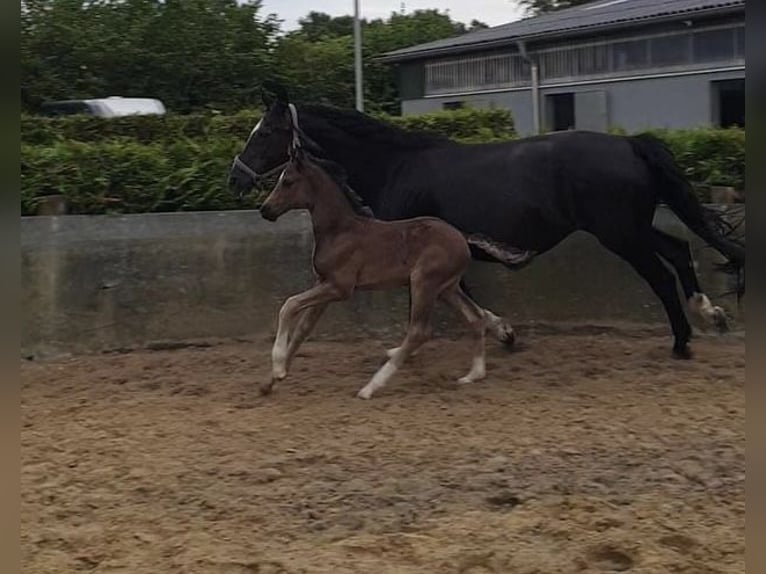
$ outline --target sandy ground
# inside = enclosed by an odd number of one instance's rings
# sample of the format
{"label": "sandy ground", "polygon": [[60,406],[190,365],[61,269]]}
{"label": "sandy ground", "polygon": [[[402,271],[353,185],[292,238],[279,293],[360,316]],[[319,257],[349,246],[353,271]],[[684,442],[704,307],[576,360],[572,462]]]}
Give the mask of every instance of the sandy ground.
{"label": "sandy ground", "polygon": [[510,354],[491,343],[487,381],[462,387],[454,382],[470,365],[468,341],[434,341],[377,397],[368,403],[352,397],[382,361],[384,349],[396,342],[307,343],[289,378],[271,397],[259,397],[255,385],[268,375],[269,342],[231,343],[202,348],[91,356],[23,364],[22,546],[26,573],[94,572],[251,574],[290,573],[487,573],[550,574],[582,572],[680,573],[703,574],[744,572],[745,346],[742,338],[696,340],[697,360],[682,363],[669,358],[669,341],[664,336],[616,333],[528,336],[524,349]]}

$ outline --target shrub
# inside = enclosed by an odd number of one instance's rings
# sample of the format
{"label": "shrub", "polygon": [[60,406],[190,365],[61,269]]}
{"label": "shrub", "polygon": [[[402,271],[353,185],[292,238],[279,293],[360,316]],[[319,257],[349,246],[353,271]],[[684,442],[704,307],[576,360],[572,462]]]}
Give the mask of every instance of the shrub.
{"label": "shrub", "polygon": [[738,128],[721,129],[707,128],[684,130],[651,130],[650,132],[666,142],[673,152],[677,161],[691,182],[708,186],[731,186],[743,192],[745,179],[745,130]]}
{"label": "shrub", "polygon": [[26,215],[35,213],[39,197],[52,194],[64,195],[70,213],[90,214],[179,211],[220,210],[255,207],[254,194],[240,204],[227,188],[226,179],[232,156],[238,151],[235,141],[219,139],[200,144],[191,139],[165,146],[158,144],[143,144],[128,140],[116,140],[105,142],[61,142],[48,146],[23,146],[21,171],[22,199],[22,213]]}
{"label": "shrub", "polygon": [[[141,143],[151,144],[166,140],[223,138],[228,137],[243,141],[260,117],[260,110],[246,110],[232,115],[196,114],[187,115],[137,116],[105,119],[91,116],[73,116],[52,118],[24,115],[21,122],[22,143],[30,145],[50,145],[56,142],[67,141],[91,142],[122,138],[129,138]],[[509,139],[515,136],[510,111],[501,109],[480,110],[476,109],[463,109],[454,111],[445,111],[415,116],[398,117],[381,114],[377,117],[406,129],[427,130],[456,139],[481,140],[495,138]]]}
{"label": "shrub", "polygon": [[[234,209],[256,207],[260,193],[254,193],[241,203],[227,190],[226,179],[233,156],[240,150],[249,131],[259,118],[258,110],[227,116],[205,115],[119,118],[106,120],[92,117],[43,118],[22,117],[21,175],[22,179],[21,213],[28,215],[36,213],[39,197],[54,194],[64,195],[70,213],[86,214]],[[669,144],[683,170],[692,182],[705,185],[730,185],[740,190],[744,188],[745,154],[745,132],[739,129],[697,129],[677,131],[656,130],[652,132]],[[406,129],[429,130],[460,141],[474,143],[509,140],[515,137],[510,111],[497,109],[483,110],[463,109],[416,116],[382,118]],[[272,182],[264,182],[261,192],[271,188]],[[700,189],[701,197],[707,199],[706,190]]]}

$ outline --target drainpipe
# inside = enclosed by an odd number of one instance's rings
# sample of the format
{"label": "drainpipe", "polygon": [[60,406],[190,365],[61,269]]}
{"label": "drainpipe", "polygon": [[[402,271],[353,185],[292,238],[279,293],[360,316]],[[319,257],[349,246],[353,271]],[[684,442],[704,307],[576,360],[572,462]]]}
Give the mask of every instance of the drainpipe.
{"label": "drainpipe", "polygon": [[532,112],[533,114],[533,124],[534,134],[537,135],[541,133],[540,104],[539,93],[539,74],[537,61],[529,56],[526,49],[526,43],[519,40],[516,44],[522,58],[530,65],[531,71]]}

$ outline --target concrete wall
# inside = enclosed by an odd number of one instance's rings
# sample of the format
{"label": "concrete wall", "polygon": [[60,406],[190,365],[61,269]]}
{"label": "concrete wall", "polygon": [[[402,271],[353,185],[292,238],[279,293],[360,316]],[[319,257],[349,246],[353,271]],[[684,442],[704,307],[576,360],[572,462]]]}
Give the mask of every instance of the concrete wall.
{"label": "concrete wall", "polygon": [[[547,103],[546,96],[566,92],[582,93],[589,92],[604,92],[606,96],[606,122],[608,126],[619,126],[631,132],[651,128],[690,128],[711,125],[715,120],[712,82],[720,80],[741,79],[745,77],[745,70],[645,79],[623,80],[575,85],[541,86],[540,94],[543,123],[547,115]],[[533,130],[531,89],[459,96],[443,96],[402,101],[402,111],[404,115],[424,113],[442,109],[443,102],[464,101],[468,105],[476,107],[487,107],[491,106],[509,108],[512,112],[518,134],[529,135]],[[592,128],[588,125],[575,127]]]}
{"label": "concrete wall", "polygon": [[[22,219],[21,252],[23,330],[22,353],[38,356],[139,346],[154,341],[178,341],[201,338],[271,336],[279,306],[286,297],[308,287],[312,280],[310,261],[313,242],[308,217],[302,213],[289,214],[276,223],[266,223],[256,211],[237,212],[133,215],[123,216],[53,216]],[[497,265],[475,263],[467,278],[477,300],[523,326],[543,322],[620,322],[659,323],[666,321],[659,303],[628,266],[601,248],[590,236],[576,234],[523,271],[513,273]],[[385,337],[396,343],[403,334],[407,318],[406,290],[383,293],[357,293],[351,301],[337,304],[320,323],[319,335],[332,338]],[[711,272],[712,252],[696,244],[703,283],[711,295],[731,288],[728,277]],[[663,210],[658,213],[658,225],[681,235],[687,232],[673,217]],[[441,310],[437,320],[438,331],[456,328],[448,311]],[[721,301],[734,316],[739,314],[733,296]]]}

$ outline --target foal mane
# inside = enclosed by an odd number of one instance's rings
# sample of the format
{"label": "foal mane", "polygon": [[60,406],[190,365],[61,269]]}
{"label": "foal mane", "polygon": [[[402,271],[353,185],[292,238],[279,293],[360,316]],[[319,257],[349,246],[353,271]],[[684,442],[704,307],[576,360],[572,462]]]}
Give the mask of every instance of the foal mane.
{"label": "foal mane", "polygon": [[[392,148],[407,149],[447,145],[451,143],[449,139],[441,135],[425,131],[405,130],[369,116],[352,109],[346,109],[320,104],[307,104],[298,106],[302,116],[308,114],[323,119],[332,126],[340,130],[363,139]],[[317,125],[316,129],[321,132],[322,126]]]}
{"label": "foal mane", "polygon": [[340,165],[332,161],[307,154],[311,161],[324,171],[338,187],[349,202],[355,214],[367,218],[373,218],[374,214],[370,208],[356,192],[348,185],[346,172]]}

